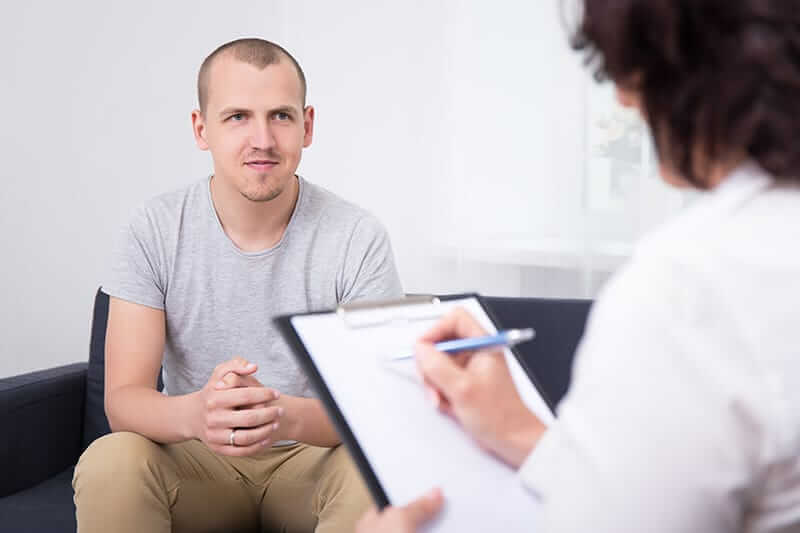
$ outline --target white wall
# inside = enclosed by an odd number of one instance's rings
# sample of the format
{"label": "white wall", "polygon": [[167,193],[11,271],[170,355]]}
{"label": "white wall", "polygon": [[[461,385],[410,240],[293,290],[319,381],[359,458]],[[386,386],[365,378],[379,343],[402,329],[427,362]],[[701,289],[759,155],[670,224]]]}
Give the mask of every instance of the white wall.
{"label": "white wall", "polygon": [[3,104],[0,131],[3,179],[0,221],[0,376],[86,359],[93,294],[108,267],[113,239],[133,208],[156,194],[180,187],[211,172],[209,156],[195,149],[188,116],[195,103],[195,75],[201,61],[217,45],[240,36],[259,36],[284,44],[303,64],[309,83],[309,102],[318,109],[314,144],[306,151],[300,170],[304,176],[370,209],[382,219],[391,234],[403,282],[408,292],[451,292],[476,289],[491,294],[591,295],[613,266],[586,268],[586,245],[576,267],[574,242],[586,244],[587,77],[568,45],[556,12],[558,0],[534,2],[385,1],[163,1],[65,3],[52,0],[0,6],[0,100]]}
{"label": "white wall", "polygon": [[3,105],[0,144],[3,178],[0,224],[0,376],[87,359],[92,298],[109,264],[109,252],[118,230],[134,207],[156,194],[181,186],[210,172],[210,159],[194,147],[189,116],[195,101],[195,74],[205,54],[222,42],[242,35],[257,34],[283,40],[284,12],[282,3],[227,2],[224,11],[209,1],[207,9],[194,2],[53,2],[5,2],[0,9],[0,101]]}

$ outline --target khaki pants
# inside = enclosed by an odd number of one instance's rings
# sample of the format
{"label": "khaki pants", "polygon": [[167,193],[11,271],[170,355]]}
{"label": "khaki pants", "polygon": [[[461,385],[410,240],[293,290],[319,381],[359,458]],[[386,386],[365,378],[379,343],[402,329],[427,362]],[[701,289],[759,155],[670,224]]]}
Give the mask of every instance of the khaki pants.
{"label": "khaki pants", "polygon": [[344,446],[321,448],[302,444],[266,449],[257,456],[238,458],[217,455],[198,440],[166,445],[158,444],[135,433],[121,432],[107,435],[95,441],[80,458],[73,480],[79,532],[138,532],[285,531],[352,532],[356,522],[372,503],[369,494]]}

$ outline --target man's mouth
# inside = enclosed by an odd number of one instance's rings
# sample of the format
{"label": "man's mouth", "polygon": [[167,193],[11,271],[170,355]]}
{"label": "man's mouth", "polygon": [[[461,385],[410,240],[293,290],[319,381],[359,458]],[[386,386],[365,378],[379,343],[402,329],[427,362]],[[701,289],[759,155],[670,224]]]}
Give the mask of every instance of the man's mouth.
{"label": "man's mouth", "polygon": [[258,170],[267,170],[272,168],[279,164],[277,161],[267,160],[262,160],[253,160],[245,162],[245,165],[251,168]]}

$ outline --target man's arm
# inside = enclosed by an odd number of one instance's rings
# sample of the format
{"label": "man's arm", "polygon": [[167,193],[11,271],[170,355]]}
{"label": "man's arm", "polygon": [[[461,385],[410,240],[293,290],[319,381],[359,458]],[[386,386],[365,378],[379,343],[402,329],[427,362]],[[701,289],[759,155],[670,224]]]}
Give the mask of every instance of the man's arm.
{"label": "man's arm", "polygon": [[337,432],[325,412],[322,402],[316,399],[288,396],[284,395],[276,401],[275,405],[285,406],[285,413],[282,424],[286,429],[285,438],[321,447],[330,447],[338,445],[341,441]]}
{"label": "man's arm", "polygon": [[[111,297],[106,339],[105,392],[105,409],[112,431],[125,431],[136,432],[157,442],[172,443],[196,438],[203,441],[214,451],[228,455],[251,455],[274,441],[284,409],[273,402],[279,396],[272,389],[258,388],[226,390],[219,386],[222,377],[230,373],[238,375],[251,375],[258,367],[238,360],[228,361],[216,367],[204,389],[181,396],[166,396],[155,390],[165,342],[165,318],[164,311]],[[230,444],[230,434],[236,429],[235,443]]]}
{"label": "man's arm", "polygon": [[111,297],[110,301],[105,352],[105,409],[112,431],[129,431],[141,434],[157,442],[168,443],[178,442],[192,438],[192,432],[189,426],[192,412],[192,395],[168,397],[155,390],[161,364],[165,341],[165,311]]}
{"label": "man's arm", "polygon": [[390,240],[386,230],[375,217],[368,215],[360,219],[354,228],[347,246],[344,263],[340,274],[339,303],[403,298],[404,294],[395,263]]}

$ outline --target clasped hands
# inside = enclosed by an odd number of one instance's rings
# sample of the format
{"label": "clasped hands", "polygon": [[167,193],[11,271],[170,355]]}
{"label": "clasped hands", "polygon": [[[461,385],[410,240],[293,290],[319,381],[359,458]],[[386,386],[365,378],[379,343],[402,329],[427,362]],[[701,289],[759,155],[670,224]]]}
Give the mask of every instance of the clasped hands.
{"label": "clasped hands", "polygon": [[280,403],[281,392],[263,386],[254,376],[258,366],[238,356],[215,367],[206,385],[197,393],[191,431],[194,437],[202,441],[212,450],[220,454],[230,456],[247,456],[255,454],[277,441],[286,439],[286,424],[281,425],[285,410]]}

